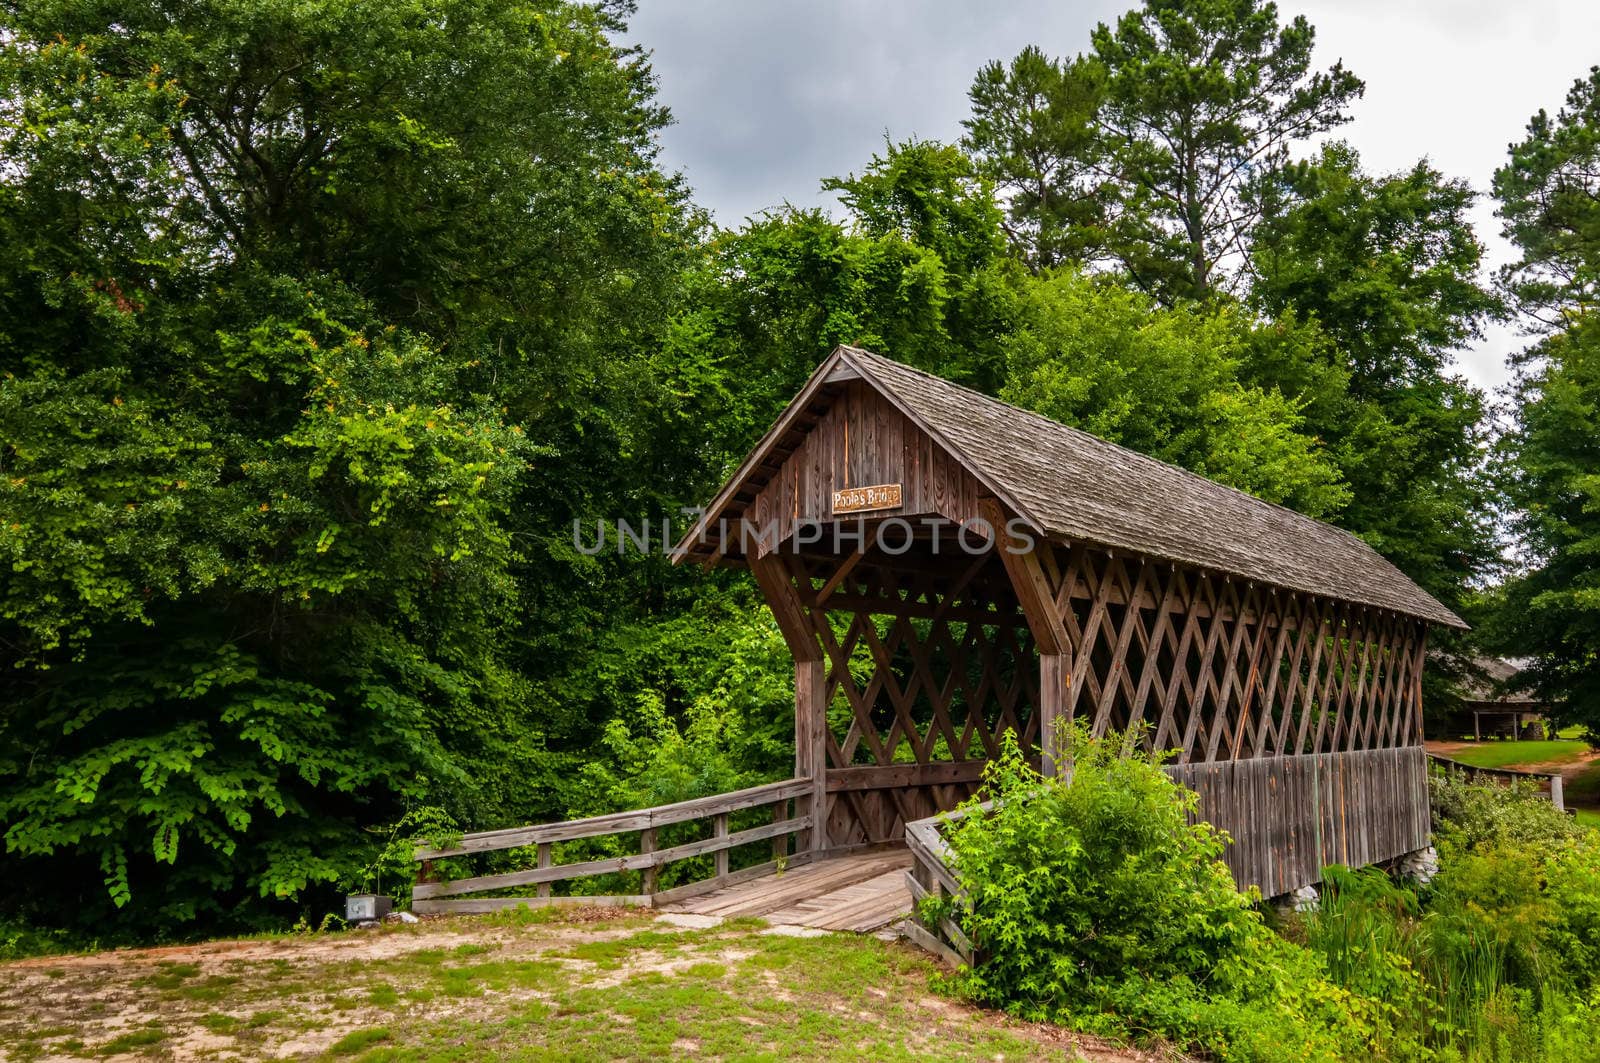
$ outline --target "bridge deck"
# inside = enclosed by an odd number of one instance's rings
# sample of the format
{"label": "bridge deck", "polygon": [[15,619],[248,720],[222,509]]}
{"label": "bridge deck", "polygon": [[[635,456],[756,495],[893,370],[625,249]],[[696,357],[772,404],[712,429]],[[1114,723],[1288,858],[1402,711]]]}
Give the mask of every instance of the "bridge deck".
{"label": "bridge deck", "polygon": [[664,906],[665,911],[729,917],[760,917],[773,924],[796,925],[821,929],[872,932],[895,922],[911,912],[912,900],[904,878],[912,860],[907,849],[895,848],[831,857]]}

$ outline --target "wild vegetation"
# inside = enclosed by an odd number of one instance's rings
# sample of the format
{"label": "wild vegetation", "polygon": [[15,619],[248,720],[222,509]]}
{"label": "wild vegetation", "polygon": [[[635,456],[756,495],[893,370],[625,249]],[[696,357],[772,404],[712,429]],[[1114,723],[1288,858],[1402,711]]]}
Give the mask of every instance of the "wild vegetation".
{"label": "wild vegetation", "polygon": [[954,979],[964,994],[1020,1016],[1133,1039],[1156,1037],[1225,1060],[1582,1060],[1590,1058],[1600,993],[1594,961],[1600,948],[1600,835],[1573,822],[1532,789],[1477,785],[1441,775],[1432,780],[1440,873],[1427,884],[1398,883],[1382,870],[1326,869],[1321,907],[1310,913],[1262,911],[1258,898],[1238,893],[1219,857],[1226,842],[1209,825],[1186,820],[1195,796],[1169,780],[1156,755],[1125,756],[1119,736],[1090,742],[1081,732],[1074,744],[1070,782],[1040,777],[1012,744],[987,776],[993,809],[972,807],[949,831],[957,874],[971,901],[935,905],[929,916],[954,915],[987,959]]}
{"label": "wild vegetation", "polygon": [[[656,155],[663,110],[645,52],[619,44],[630,5],[559,0],[204,0],[200,3],[6,0],[0,14],[0,599],[0,874],[30,887],[0,895],[0,923],[16,941],[138,939],[287,924],[361,884],[399,824],[485,828],[700,795],[787,773],[789,692],[782,641],[743,580],[672,570],[661,556],[576,550],[573,521],[679,518],[679,506],[703,501],[833,343],[864,345],[1339,524],[1364,538],[1447,604],[1472,614],[1494,645],[1532,656],[1541,691],[1564,698],[1569,721],[1600,725],[1594,335],[1596,80],[1581,81],[1557,117],[1537,116],[1494,185],[1521,259],[1494,289],[1482,281],[1468,183],[1421,163],[1394,174],[1370,172],[1347,143],[1308,147],[1311,131],[1336,132],[1363,85],[1350,70],[1317,64],[1313,27],[1262,2],[1152,1],[1097,32],[1089,55],[1057,60],[1038,47],[978,72],[961,143],[897,142],[826,184],[840,212],[784,208],[730,229],[712,225]],[[1453,357],[1506,304],[1545,330],[1524,356],[1491,465],[1487,398],[1458,376]],[[1529,566],[1495,593],[1497,488]],[[1442,704],[1466,645],[1445,639],[1428,698]]]}

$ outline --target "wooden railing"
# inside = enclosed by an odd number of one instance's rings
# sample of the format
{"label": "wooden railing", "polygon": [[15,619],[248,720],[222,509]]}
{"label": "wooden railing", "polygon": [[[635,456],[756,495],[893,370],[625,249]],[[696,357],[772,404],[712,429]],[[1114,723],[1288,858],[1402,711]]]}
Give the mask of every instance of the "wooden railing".
{"label": "wooden railing", "polygon": [[[964,808],[912,822],[906,825],[906,844],[912,856],[912,867],[906,871],[907,884],[913,900],[913,912],[901,927],[905,934],[916,944],[958,966],[974,964],[978,953],[969,937],[948,914],[932,921],[923,919],[922,902],[929,897],[953,901],[956,912],[970,906],[970,898],[952,871],[951,849],[942,832],[946,826],[959,822],[969,814]],[[983,802],[976,808],[986,813],[992,806],[992,802]]]}
{"label": "wooden railing", "polygon": [[1540,772],[1502,768],[1478,767],[1429,752],[1428,758],[1431,763],[1451,772],[1460,774],[1470,779],[1486,778],[1494,782],[1513,781],[1529,781],[1538,784],[1549,793],[1550,799],[1557,810],[1567,812],[1564,802],[1564,777],[1558,772]]}
{"label": "wooden railing", "polygon": [[[414,855],[421,865],[412,894],[415,912],[482,912],[517,906],[595,903],[659,905],[810,861],[809,835],[813,825],[808,799],[815,792],[812,780],[793,779],[669,805],[567,821],[466,834],[449,847],[421,847]],[[535,867],[437,882],[433,862],[448,858],[532,847]],[[555,844],[625,834],[638,834],[638,853],[560,864],[552,862]],[[642,872],[640,894],[552,896],[551,884],[581,878],[634,871]],[[712,876],[658,891],[660,870],[670,864],[708,854],[714,856]],[[710,819],[711,836],[664,848],[657,847],[659,828]],[[773,859],[735,872],[729,869],[731,849],[771,839]],[[729,833],[730,813],[771,807],[771,822]],[[506,896],[445,899],[529,885],[536,886],[535,896]],[[789,854],[789,838],[800,834],[796,852]],[[791,812],[791,801],[801,804]]]}

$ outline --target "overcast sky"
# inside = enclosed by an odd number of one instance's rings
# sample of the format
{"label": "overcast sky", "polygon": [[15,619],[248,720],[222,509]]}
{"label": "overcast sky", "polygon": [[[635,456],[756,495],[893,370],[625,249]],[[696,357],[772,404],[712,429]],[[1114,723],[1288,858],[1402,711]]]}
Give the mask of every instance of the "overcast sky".
{"label": "overcast sky", "polygon": [[[830,204],[818,188],[821,178],[860,169],[888,137],[956,140],[968,108],[966,90],[984,61],[1009,58],[1031,42],[1058,56],[1087,50],[1091,29],[1132,6],[1124,1],[959,3],[951,0],[641,0],[630,36],[652,51],[662,99],[676,120],[663,136],[665,165],[684,171],[700,202],[726,226],[773,206]],[[1530,117],[1541,107],[1556,111],[1572,82],[1600,60],[1600,4],[1592,0],[1352,0],[1316,3],[1280,2],[1285,17],[1304,12],[1317,30],[1317,65],[1341,60],[1368,85],[1342,135],[1356,146],[1370,171],[1400,170],[1426,155],[1444,173],[1465,178],[1481,192]],[[1461,370],[1478,385],[1493,388],[1506,380],[1505,356],[1522,342],[1513,329],[1499,328],[1461,358]],[[1489,203],[1480,202],[1475,218],[1494,265],[1510,257]]]}

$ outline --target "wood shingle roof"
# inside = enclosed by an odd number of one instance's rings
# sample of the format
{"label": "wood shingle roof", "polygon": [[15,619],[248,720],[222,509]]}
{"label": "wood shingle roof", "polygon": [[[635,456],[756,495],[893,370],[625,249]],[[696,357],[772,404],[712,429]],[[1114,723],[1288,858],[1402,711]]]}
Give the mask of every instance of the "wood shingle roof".
{"label": "wood shingle roof", "polygon": [[706,521],[717,519],[746,479],[756,474],[763,451],[827,374],[852,371],[870,383],[960,461],[1018,515],[1049,537],[1097,545],[1220,572],[1310,594],[1387,609],[1450,627],[1466,628],[1464,622],[1363,541],[1343,530],[868,351],[840,346],[819,368],[806,388],[706,513]]}

